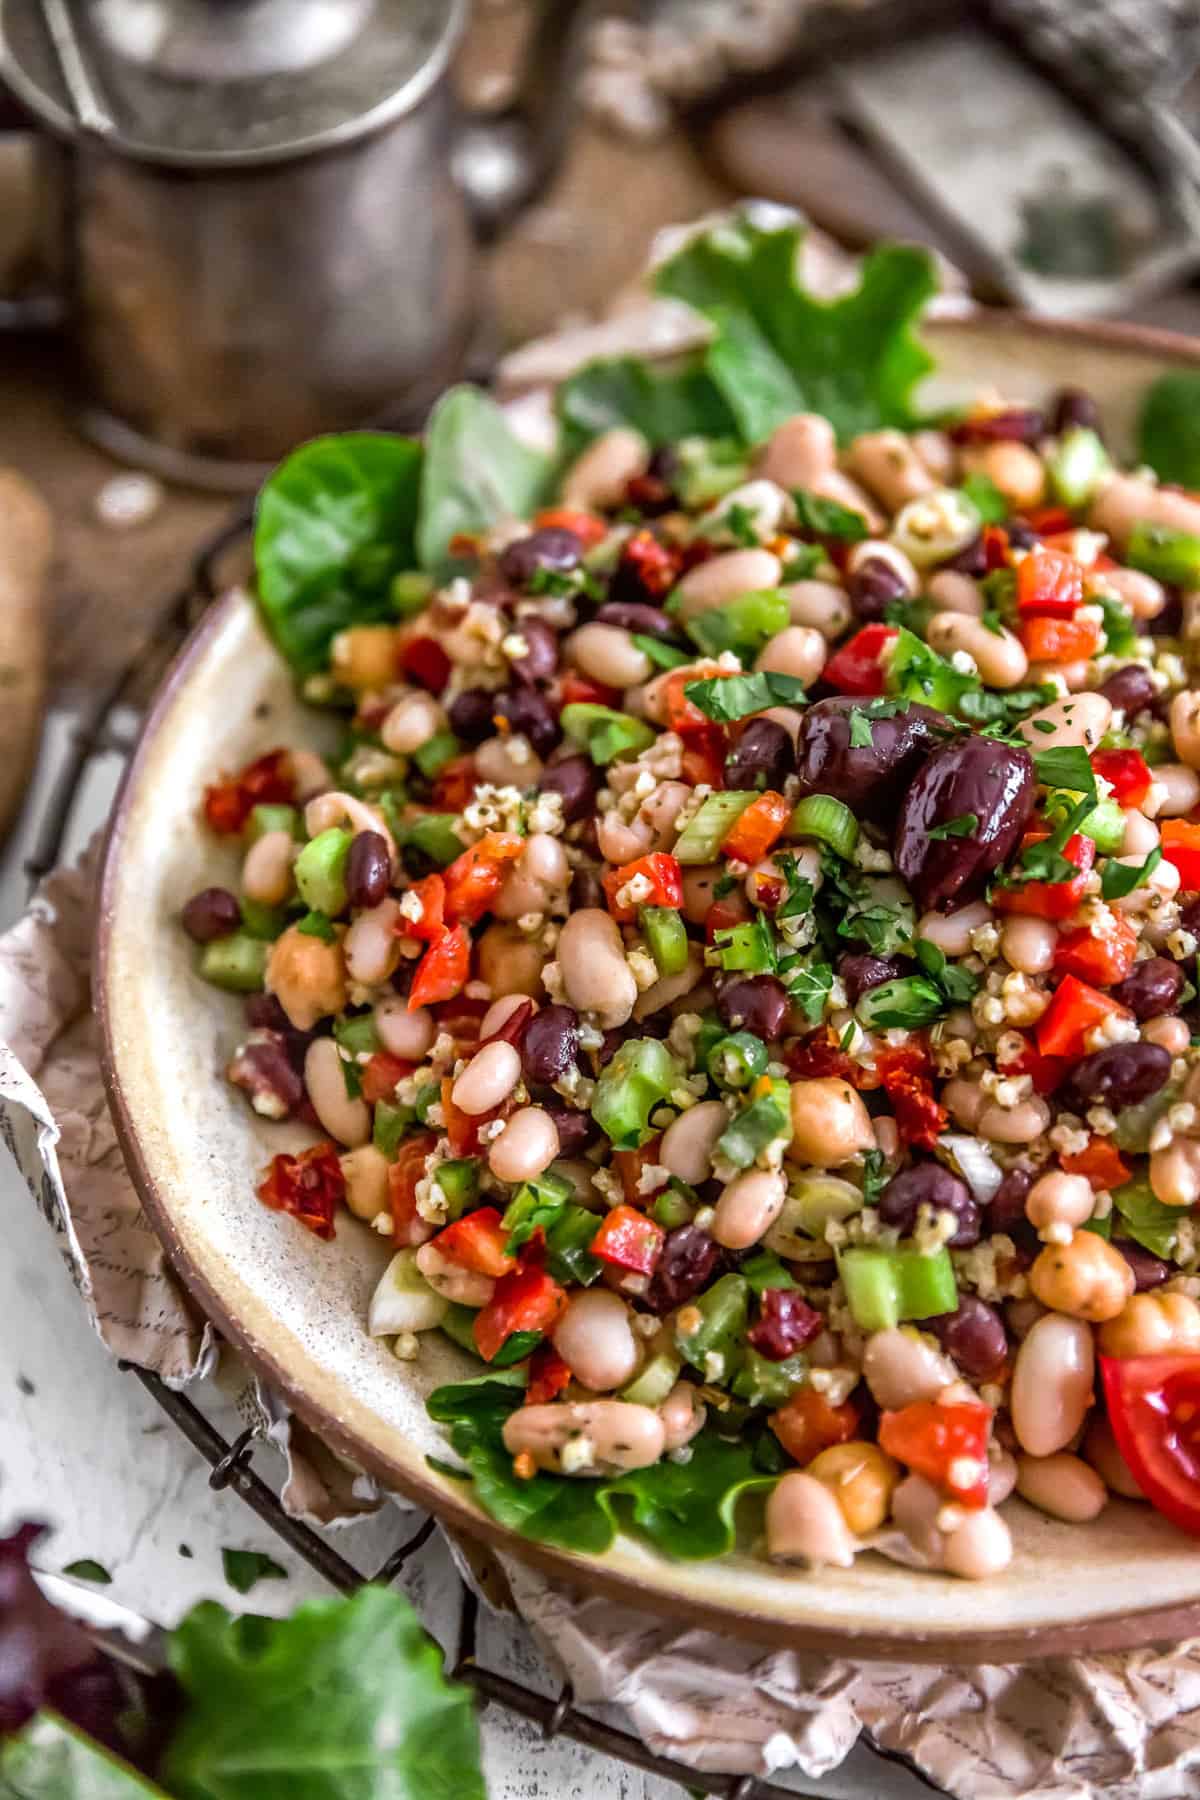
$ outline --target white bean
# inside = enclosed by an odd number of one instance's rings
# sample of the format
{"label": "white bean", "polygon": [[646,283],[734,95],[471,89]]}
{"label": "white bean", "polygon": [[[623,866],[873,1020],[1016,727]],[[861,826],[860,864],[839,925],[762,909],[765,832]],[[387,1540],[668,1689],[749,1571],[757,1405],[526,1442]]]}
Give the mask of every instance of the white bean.
{"label": "white bean", "polygon": [[367,986],[375,986],[386,980],[394,971],[400,959],[399,929],[404,925],[398,900],[389,896],[375,907],[358,914],[348,929],[343,942],[347,970],[352,980]]}
{"label": "white bean", "polygon": [[1092,1330],[1085,1321],[1055,1313],[1048,1313],[1036,1321],[1019,1346],[1014,1366],[1010,1403],[1013,1428],[1021,1448],[1033,1456],[1049,1456],[1069,1444],[1083,1423],[1093,1395],[1094,1351]]}
{"label": "white bean", "polygon": [[921,916],[916,929],[917,936],[931,942],[948,957],[965,956],[970,951],[972,934],[993,921],[994,915],[991,908],[984,901],[977,901],[950,913],[927,912]]}
{"label": "white bean", "polygon": [[[1179,890],[1181,883],[1180,873],[1176,865],[1164,859],[1152,870],[1143,883],[1128,894],[1119,897],[1111,903],[1119,911],[1135,915],[1153,913],[1161,907],[1163,899],[1171,899]],[[1121,856],[1114,861],[1141,869],[1145,859],[1138,856],[1131,858]]]}
{"label": "white bean", "polygon": [[296,845],[289,830],[274,830],[266,832],[252,844],[246,855],[242,872],[242,889],[248,899],[269,907],[279,906],[288,896],[292,887],[292,866]]}
{"label": "white bean", "polygon": [[1018,731],[1032,750],[1041,751],[1062,747],[1082,746],[1090,751],[1096,748],[1109,728],[1113,711],[1111,703],[1100,693],[1084,693],[1057,700],[1018,724]]}
{"label": "white bean", "polygon": [[931,491],[936,484],[907,436],[898,430],[887,429],[858,435],[851,443],[846,455],[846,465],[882,503],[889,512],[896,512],[909,501]]}
{"label": "white bean", "polygon": [[876,1146],[870,1117],[859,1094],[851,1085],[836,1076],[791,1082],[790,1107],[792,1138],[788,1154],[796,1160],[821,1168],[835,1167]]}
{"label": "white bean", "polygon": [[629,1309],[619,1295],[601,1287],[575,1292],[550,1333],[553,1345],[577,1381],[595,1393],[608,1393],[631,1380],[640,1362],[640,1349],[632,1327]]}
{"label": "white bean", "polygon": [[782,567],[779,557],[762,548],[749,548],[726,552],[696,566],[685,574],[673,592],[678,602],[678,616],[683,622],[703,612],[722,606],[746,593],[773,588],[779,584]]}
{"label": "white bean", "polygon": [[702,1101],[681,1114],[665,1131],[656,1155],[656,1161],[680,1180],[695,1186],[708,1179],[711,1172],[712,1157],[717,1141],[728,1124],[728,1108],[721,1100]]}
{"label": "white bean", "polygon": [[565,895],[571,873],[564,849],[558,838],[546,833],[535,833],[527,839],[524,849],[506,873],[493,907],[496,917],[507,920],[519,919],[528,914],[541,913],[565,906]]}
{"label": "white bean", "polygon": [[1006,1450],[993,1443],[990,1448],[988,1466],[988,1504],[994,1508],[1002,1504],[1014,1492],[1017,1476],[1017,1460]]}
{"label": "white bean", "polygon": [[504,1421],[503,1442],[511,1456],[528,1455],[537,1467],[577,1476],[593,1476],[651,1466],[662,1456],[665,1443],[664,1427],[658,1413],[647,1407],[613,1400],[520,1406]]}
{"label": "white bean", "polygon": [[947,432],[933,428],[925,428],[912,433],[912,445],[938,483],[953,485],[958,466],[956,447]]}
{"label": "white bean", "polygon": [[777,426],[757,459],[756,472],[787,490],[795,488],[811,489],[814,481],[835,467],[836,442],[832,425],[824,416],[817,414],[797,414]]}
{"label": "white bean", "polygon": [[1178,529],[1193,534],[1200,534],[1200,503],[1185,494],[1163,489],[1143,478],[1131,475],[1115,475],[1104,487],[1092,504],[1088,522],[1091,528],[1108,533],[1119,552],[1124,551],[1134,524],[1140,522]]}
{"label": "white bean", "polygon": [[1047,1103],[1035,1094],[1012,1108],[995,1103],[987,1104],[980,1111],[975,1128],[979,1136],[992,1142],[1004,1144],[1030,1144],[1049,1128],[1051,1115]]}
{"label": "white bean", "polygon": [[[526,1004],[526,996],[512,993],[494,1001],[480,1021],[479,1036],[481,1042],[497,1034],[512,1016]],[[536,1003],[532,1006],[535,1013],[538,1009]]]}
{"label": "white bean", "polygon": [[978,1580],[1000,1573],[1012,1560],[1012,1540],[1007,1524],[991,1507],[965,1512],[961,1523],[946,1534],[942,1554],[942,1566],[946,1572],[965,1579]]}
{"label": "white bean", "polygon": [[1155,766],[1152,771],[1152,785],[1145,803],[1148,813],[1154,818],[1174,818],[1189,814],[1200,801],[1200,777],[1197,773],[1197,766],[1191,766],[1186,763],[1163,763]]}
{"label": "white bean", "polygon": [[478,779],[501,786],[512,785],[522,788],[537,785],[543,770],[543,763],[523,735],[514,733],[506,736],[493,736],[480,743],[474,753],[475,770]]}
{"label": "white bean", "polygon": [[355,834],[370,831],[381,835],[387,845],[394,873],[399,866],[394,840],[381,812],[358,797],[335,790],[320,793],[306,804],[304,818],[307,835],[311,839],[332,828],[348,828]]}
{"label": "white bean", "polygon": [[850,624],[853,616],[848,594],[833,583],[816,579],[804,579],[785,585],[781,590],[788,602],[789,623],[815,629],[829,642],[839,638]]}
{"label": "white bean", "polygon": [[450,1094],[456,1107],[473,1116],[479,1116],[499,1106],[513,1090],[521,1077],[521,1060],[515,1047],[503,1040],[495,1040],[478,1050],[455,1080]]}
{"label": "white bean", "polygon": [[1135,619],[1151,619],[1161,613],[1166,603],[1166,591],[1162,583],[1144,572],[1124,567],[1094,572],[1085,578],[1085,588],[1088,593],[1115,595]]}
{"label": "white bean", "polygon": [[600,436],[582,452],[568,470],[561,487],[561,497],[564,505],[588,510],[595,509],[605,510],[617,506],[623,501],[629,481],[645,472],[651,449],[641,434],[629,428],[614,427]]}
{"label": "white bean", "polygon": [[328,766],[316,752],[308,749],[292,749],[291,754],[292,772],[297,802],[303,804],[330,788],[332,779]]}
{"label": "white bean", "polygon": [[699,944],[689,942],[686,953],[687,959],[683,969],[673,974],[661,977],[640,993],[633,1009],[633,1019],[640,1021],[692,993],[704,979],[706,973],[702,949]]}
{"label": "white bean", "polygon": [[1057,940],[1057,930],[1053,923],[1030,916],[1013,915],[1005,919],[1000,931],[1000,949],[1003,956],[1013,969],[1025,974],[1032,975],[1046,972],[1053,966]]}
{"label": "white bean", "polygon": [[877,1404],[888,1410],[895,1410],[917,1401],[932,1400],[957,1378],[954,1365],[935,1345],[911,1328],[892,1327],[874,1332],[868,1337],[863,1355],[863,1376]]}
{"label": "white bean", "polygon": [[536,1180],[557,1157],[560,1147],[558,1130],[552,1116],[541,1106],[529,1106],[519,1109],[507,1120],[501,1133],[491,1142],[488,1154],[489,1170],[499,1180],[513,1185]]}
{"label": "white bean", "polygon": [[1140,856],[1143,860],[1160,842],[1160,832],[1152,821],[1135,807],[1124,811],[1125,829],[1120,848],[1122,854]]}
{"label": "white bean", "polygon": [[766,1509],[766,1535],[768,1555],[774,1560],[797,1561],[819,1566],[826,1565],[848,1568],[854,1563],[856,1541],[846,1523],[837,1499],[830,1488],[802,1470],[793,1470],[783,1475],[770,1494]]}
{"label": "white bean", "polygon": [[384,1050],[400,1058],[420,1062],[431,1048],[436,1036],[436,1025],[432,1013],[426,1008],[409,1009],[407,1000],[399,995],[388,995],[376,1002],[373,1011],[376,1033]]}
{"label": "white bean", "polygon": [[317,1038],[311,1042],[305,1054],[304,1075],[308,1095],[321,1126],[334,1140],[351,1148],[365,1144],[371,1135],[371,1114],[367,1103],[360,1098],[352,1098],[347,1091],[339,1049],[333,1038]]}
{"label": "white bean", "polygon": [[927,593],[942,613],[959,614],[981,619],[985,608],[983,595],[978,583],[971,577],[959,571],[943,569],[933,574],[927,584]]}
{"label": "white bean", "polygon": [[1019,1459],[1016,1487],[1019,1494],[1031,1504],[1053,1517],[1072,1523],[1085,1523],[1097,1517],[1107,1502],[1108,1492],[1099,1474],[1080,1458],[1065,1452],[1059,1452],[1045,1457],[1023,1456]]}
{"label": "white bean", "polygon": [[[1174,696],[1170,704],[1169,723],[1176,751],[1182,763],[1193,769],[1200,768],[1200,690],[1184,690]],[[1161,779],[1161,770],[1154,770],[1155,779]]]}
{"label": "white bean", "polygon": [[389,1208],[389,1166],[387,1158],[374,1144],[367,1143],[339,1157],[339,1162],[346,1185],[346,1203],[351,1214],[370,1223]]}
{"label": "white bean", "polygon": [[758,1242],[780,1214],[786,1194],[786,1183],[782,1173],[759,1170],[749,1170],[737,1176],[725,1186],[716,1204],[711,1233],[717,1243],[730,1250],[745,1249]]}
{"label": "white bean", "polygon": [[708,1411],[693,1382],[681,1381],[676,1384],[658,1409],[664,1428],[666,1452],[683,1448],[703,1428]]}
{"label": "white bean", "polygon": [[929,645],[948,659],[958,652],[964,652],[972,658],[982,680],[987,686],[998,689],[1010,689],[1021,684],[1028,672],[1028,658],[1018,638],[1006,629],[991,630],[984,622],[961,611],[945,611],[934,614],[928,621],[926,635]]}
{"label": "white bean", "polygon": [[631,632],[616,625],[593,621],[582,626],[567,639],[564,647],[567,659],[574,667],[593,680],[611,688],[624,689],[648,681],[655,666],[648,655],[634,643]]}
{"label": "white bean", "polygon": [[477,945],[479,977],[495,998],[510,995],[539,996],[542,992],[542,970],[547,956],[537,937],[528,937],[519,930],[515,923],[496,921],[487,927]]}
{"label": "white bean", "polygon": [[567,1001],[579,1011],[593,1013],[602,1029],[613,1029],[629,1021],[638,997],[637,983],[625,957],[623,943],[616,925],[608,913],[597,908],[584,908],[570,914],[559,935],[557,957]]}
{"label": "white bean", "polygon": [[821,475],[812,483],[811,491],[820,497],[828,499],[859,514],[864,521],[870,533],[878,533],[883,529],[885,521],[860,484],[837,468]]}
{"label": "white bean", "polygon": [[1142,1039],[1167,1049],[1172,1056],[1181,1056],[1190,1044],[1190,1033],[1187,1024],[1177,1017],[1164,1015],[1146,1020],[1142,1027]]}
{"label": "white bean", "polygon": [[415,1259],[417,1267],[428,1284],[445,1299],[454,1303],[478,1308],[486,1305],[493,1295],[496,1283],[493,1278],[454,1262],[439,1251],[434,1243],[425,1243],[417,1249]]}
{"label": "white bean", "polygon": [[820,674],[827,658],[828,644],[819,631],[811,627],[790,625],[770,639],[755,660],[754,669],[760,672],[768,671],[790,675],[807,685],[812,684]]}
{"label": "white bean", "polygon": [[424,691],[414,690],[399,698],[389,710],[380,727],[380,738],[385,748],[396,755],[409,755],[446,728],[446,715],[435,699]]}

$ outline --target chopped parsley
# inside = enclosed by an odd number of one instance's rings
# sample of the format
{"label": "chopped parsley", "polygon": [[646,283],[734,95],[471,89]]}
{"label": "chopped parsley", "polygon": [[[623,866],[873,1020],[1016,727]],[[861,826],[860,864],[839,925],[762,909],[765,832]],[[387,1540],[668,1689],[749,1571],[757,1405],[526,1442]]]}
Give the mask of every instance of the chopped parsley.
{"label": "chopped parsley", "polygon": [[754,514],[748,507],[739,502],[734,502],[720,515],[720,523],[740,546],[753,548],[759,544],[759,535]]}
{"label": "chopped parsley", "polygon": [[919,939],[916,945],[917,960],[925,971],[941,989],[948,1001],[956,1005],[969,1003],[980,988],[980,978],[974,972],[949,961],[944,952],[929,940]]}
{"label": "chopped parsley", "polygon": [[824,553],[820,545],[795,542],[789,547],[788,558],[783,567],[781,581],[785,584],[811,578],[824,559]]}
{"label": "chopped parsley", "polygon": [[833,967],[828,962],[814,962],[801,968],[787,979],[787,990],[789,997],[803,1012],[810,1026],[818,1024],[823,1017],[826,1001],[831,989],[834,977]]}
{"label": "chopped parsley", "polygon": [[1097,792],[1094,770],[1086,750],[1080,746],[1063,746],[1034,754],[1034,762],[1038,782],[1048,787],[1066,789],[1073,793],[1086,795],[1096,802]]}
{"label": "chopped parsley", "polygon": [[861,708],[852,708],[849,714],[849,744],[851,748],[871,748],[873,741],[870,722]]}
{"label": "chopped parsley", "polygon": [[683,693],[706,717],[720,723],[732,722],[778,704],[788,705],[802,703],[806,698],[805,684],[793,676],[770,672],[749,675],[718,677],[687,683]]}
{"label": "chopped parsley", "polygon": [[1162,846],[1154,846],[1140,867],[1128,865],[1112,859],[1107,860],[1101,873],[1101,897],[1106,901],[1123,897],[1145,884],[1151,874],[1163,858]]}
{"label": "chopped parsley", "polygon": [[979,822],[978,815],[974,813],[966,813],[953,818],[930,830],[927,834],[928,838],[935,841],[956,838],[966,838],[978,829]]}
{"label": "chopped parsley", "polygon": [[1101,594],[1091,596],[1092,602],[1099,605],[1103,613],[1103,627],[1105,635],[1105,654],[1117,656],[1133,656],[1137,650],[1137,629],[1122,603],[1113,596]]}
{"label": "chopped parsley", "polygon": [[863,541],[870,535],[867,523],[861,514],[834,501],[804,490],[793,490],[793,497],[796,507],[799,528],[821,537],[852,543]]}
{"label": "chopped parsley", "polygon": [[1007,501],[991,477],[983,473],[973,473],[966,476],[961,483],[961,490],[973,504],[983,524],[1000,524],[1010,515]]}
{"label": "chopped parsley", "polygon": [[693,659],[688,652],[647,634],[633,633],[632,638],[634,645],[650,658],[655,665],[668,670],[684,665]]}

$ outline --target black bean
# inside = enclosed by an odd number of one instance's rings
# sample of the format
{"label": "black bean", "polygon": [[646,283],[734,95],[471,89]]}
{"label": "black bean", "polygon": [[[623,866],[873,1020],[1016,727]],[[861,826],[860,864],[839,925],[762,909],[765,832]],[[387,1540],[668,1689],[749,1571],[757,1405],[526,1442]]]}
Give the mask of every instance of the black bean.
{"label": "black bean", "polygon": [[848,594],[857,619],[862,622],[875,622],[883,619],[887,608],[895,602],[904,600],[908,595],[907,585],[889,561],[882,557],[866,557],[847,580]]}
{"label": "black bean", "polygon": [[965,1375],[973,1379],[983,1380],[999,1371],[1007,1356],[1007,1335],[1003,1321],[996,1309],[975,1295],[963,1292],[955,1312],[930,1318],[924,1322]]}
{"label": "black bean", "polygon": [[564,821],[569,824],[574,823],[593,812],[600,783],[596,769],[588,757],[572,756],[548,766],[539,778],[539,786],[542,790],[559,794],[562,800]]}
{"label": "black bean", "polygon": [[852,714],[858,713],[862,722],[864,702],[849,696],[835,696],[820,701],[804,709],[796,746],[796,763],[801,795],[822,792],[840,800],[855,813],[878,822],[893,820],[900,797],[921,761],[947,727],[943,715],[916,703],[880,719],[864,718],[872,739],[869,745],[851,745]]}
{"label": "black bean", "polygon": [[783,984],[773,975],[761,974],[748,976],[737,976],[724,982],[717,995],[717,1011],[723,1023],[732,1031],[746,1030],[767,1042],[776,1041],[782,1034],[791,1003]]}
{"label": "black bean", "polygon": [[[917,772],[902,800],[894,845],[896,868],[909,885],[921,909],[949,910],[970,900],[1016,848],[1032,810],[1036,783],[1029,751],[971,734],[936,748]],[[970,814],[978,821],[968,836],[931,839],[931,829]]]}
{"label": "black bean", "polygon": [[1181,928],[1193,935],[1200,936],[1200,895],[1184,902],[1181,907],[1179,923]]}
{"label": "black bean", "polygon": [[581,541],[575,533],[562,527],[544,527],[508,545],[499,558],[500,570],[507,581],[518,587],[526,585],[540,569],[565,574],[576,568],[581,560],[583,548]]}
{"label": "black bean", "polygon": [[579,1045],[579,1016],[572,1006],[553,1004],[542,1008],[526,1025],[521,1044],[522,1067],[527,1081],[541,1085],[551,1085],[566,1075],[575,1062]]}
{"label": "black bean", "polygon": [[978,579],[987,573],[987,553],[981,534],[952,558],[942,564],[942,568],[966,574]]}
{"label": "black bean", "polygon": [[562,730],[556,709],[547,696],[534,688],[518,685],[495,696],[495,713],[507,722],[511,732],[525,736],[536,753],[544,758],[562,739]]}
{"label": "black bean", "polygon": [[912,972],[912,964],[899,957],[884,957],[852,953],[840,956],[837,966],[838,974],[846,989],[848,1003],[853,1006],[864,993],[888,981],[902,977]]}
{"label": "black bean", "polygon": [[632,601],[610,601],[600,606],[595,615],[596,621],[616,626],[632,632],[663,640],[678,639],[678,628],[669,616],[660,609],[647,603]]}
{"label": "black bean", "polygon": [[1139,1021],[1177,1012],[1184,983],[1183,971],[1175,962],[1159,956],[1137,963],[1126,978],[1110,990],[1111,997],[1130,1010]]}
{"label": "black bean", "polygon": [[181,920],[185,932],[197,943],[205,944],[229,936],[240,928],[241,914],[237,898],[230,891],[217,887],[211,887],[200,891],[187,902],[182,911]]}
{"label": "black bean", "polygon": [[345,879],[348,900],[352,908],[370,908],[378,905],[387,896],[391,877],[390,855],[387,843],[382,834],[372,831],[365,831],[355,834],[347,857]]}
{"label": "black bean", "polygon": [[1160,1286],[1171,1276],[1172,1270],[1168,1263],[1139,1244],[1127,1239],[1113,1238],[1112,1246],[1123,1258],[1135,1276],[1135,1292],[1144,1292]]}
{"label": "black bean", "polygon": [[448,709],[448,721],[455,735],[468,744],[477,744],[494,734],[495,695],[491,691],[477,688],[465,690],[456,697]]}
{"label": "black bean", "polygon": [[979,1241],[981,1233],[979,1209],[964,1181],[950,1170],[935,1162],[921,1162],[897,1173],[883,1190],[879,1199],[879,1217],[884,1224],[896,1227],[906,1236],[915,1228],[920,1207],[926,1204],[933,1212],[950,1211],[958,1221],[957,1229],[948,1242],[954,1248],[970,1247]]}
{"label": "black bean", "polygon": [[539,1102],[542,1109],[552,1118],[558,1133],[560,1152],[561,1156],[572,1156],[584,1149],[599,1132],[589,1112],[570,1107],[565,1101],[552,1097],[543,1097]]}
{"label": "black bean", "polygon": [[694,1224],[685,1224],[667,1234],[659,1262],[643,1300],[650,1311],[661,1316],[687,1301],[706,1285],[717,1265],[720,1253],[717,1245],[709,1234]]}
{"label": "black bean", "polygon": [[1159,697],[1148,669],[1141,664],[1129,664],[1109,675],[1097,691],[1116,709],[1120,709],[1128,721],[1143,711],[1152,709]]}
{"label": "black bean", "polygon": [[569,891],[570,909],[574,911],[605,908],[607,901],[605,891],[601,879],[593,870],[586,868],[578,868],[573,873]]}
{"label": "black bean", "polygon": [[524,642],[527,648],[521,656],[511,659],[512,672],[519,681],[530,683],[549,680],[557,671],[559,660],[559,647],[557,634],[546,621],[533,617],[525,617],[516,621],[515,632]]}
{"label": "black bean", "polygon": [[753,718],[745,727],[726,759],[724,767],[724,781],[729,790],[748,790],[764,788],[779,791],[795,770],[795,753],[790,733],[774,720]]}
{"label": "black bean", "polygon": [[1101,434],[1100,414],[1096,402],[1086,390],[1068,387],[1059,390],[1052,400],[1047,419],[1048,431],[1056,437],[1070,429],[1080,427]]}
{"label": "black bean", "polygon": [[1075,1111],[1084,1112],[1091,1106],[1102,1106],[1117,1110],[1148,1098],[1164,1086],[1170,1075],[1172,1059],[1170,1053],[1158,1044],[1135,1042],[1114,1044],[1088,1055],[1073,1068],[1060,1098]]}

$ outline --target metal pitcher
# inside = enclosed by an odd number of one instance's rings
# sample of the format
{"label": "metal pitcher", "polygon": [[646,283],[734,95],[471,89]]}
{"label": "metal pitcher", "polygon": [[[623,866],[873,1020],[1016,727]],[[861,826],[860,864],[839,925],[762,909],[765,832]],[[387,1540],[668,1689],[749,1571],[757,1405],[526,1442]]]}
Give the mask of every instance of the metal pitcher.
{"label": "metal pitcher", "polygon": [[[448,80],[448,65],[465,23],[466,0],[90,0],[0,0],[0,75],[43,133],[38,144],[39,219],[49,221],[83,429],[111,452],[173,479],[230,490],[255,484],[270,464],[301,439],[379,419],[404,426],[418,424],[437,392],[460,372],[482,311],[476,238],[496,232],[539,187],[560,148],[571,91],[566,72],[584,0],[547,0],[535,25],[518,99],[500,115],[461,119]],[[34,316],[44,322],[47,296],[34,299]],[[9,302],[9,323],[28,314]]]}

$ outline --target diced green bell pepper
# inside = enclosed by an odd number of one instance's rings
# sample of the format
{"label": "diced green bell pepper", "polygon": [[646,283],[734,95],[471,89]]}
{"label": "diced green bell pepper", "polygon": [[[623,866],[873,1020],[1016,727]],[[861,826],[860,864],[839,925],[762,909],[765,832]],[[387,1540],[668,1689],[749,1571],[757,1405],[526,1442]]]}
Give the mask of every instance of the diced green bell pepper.
{"label": "diced green bell pepper", "polygon": [[598,1223],[596,1214],[570,1201],[549,1227],[547,1234],[547,1269],[552,1278],[562,1283],[573,1282],[588,1286],[601,1275],[603,1264],[591,1254],[590,1247],[596,1235]]}
{"label": "diced green bell pepper", "polygon": [[474,1339],[473,1332],[476,1310],[461,1304],[451,1302],[438,1327],[457,1345],[477,1358],[479,1354]]}
{"label": "diced green bell pepper", "polygon": [[673,1230],[691,1221],[697,1208],[694,1202],[673,1183],[656,1196],[650,1208],[650,1216],[667,1231]]}
{"label": "diced green bell pepper", "polygon": [[1119,854],[1123,843],[1126,825],[1125,815],[1117,802],[1110,798],[1099,801],[1090,814],[1083,819],[1079,826],[1080,833],[1093,839],[1099,852],[1103,854]]}
{"label": "diced green bell pepper", "polygon": [[234,992],[253,992],[261,990],[270,948],[268,942],[238,930],[229,936],[209,943],[203,949],[199,963],[199,972],[205,980],[222,989]]}
{"label": "diced green bell pepper", "polygon": [[919,1320],[955,1311],[957,1304],[957,1289],[952,1260],[944,1247],[928,1255],[913,1246],[900,1245],[889,1249],[872,1246],[852,1246],[838,1255],[838,1269],[852,1317],[861,1330],[872,1331],[888,1328],[906,1320]]}
{"label": "diced green bell pepper", "polygon": [[252,843],[272,831],[286,831],[294,838],[301,835],[301,822],[299,810],[291,805],[261,803],[254,806],[250,815],[248,835]]}
{"label": "diced green bell pepper", "polygon": [[1128,537],[1124,559],[1127,564],[1150,575],[1167,584],[1190,589],[1200,586],[1200,536],[1167,526],[1156,525],[1142,519],[1135,522]]}
{"label": "diced green bell pepper", "polygon": [[401,850],[407,856],[411,851],[420,869],[431,865],[441,869],[457,858],[464,850],[464,842],[454,830],[457,814],[429,813],[407,822],[401,827],[399,838]]}
{"label": "diced green bell pepper", "polygon": [[489,1368],[506,1368],[524,1360],[543,1342],[544,1334],[539,1331],[517,1331],[512,1334],[490,1360]]}
{"label": "diced green bell pepper", "polygon": [[616,1149],[635,1149],[651,1135],[649,1115],[665,1100],[681,1077],[680,1067],[663,1042],[653,1038],[630,1039],[621,1046],[599,1076],[591,1107],[592,1116],[604,1131]]}
{"label": "diced green bell pepper", "polygon": [[732,649],[748,667],[769,640],[789,625],[788,599],[779,589],[749,592],[719,607],[706,611],[687,621],[684,628],[697,646],[708,655],[716,657]]}
{"label": "diced green bell pepper", "polygon": [[748,1347],[731,1384],[733,1395],[753,1405],[781,1406],[806,1379],[808,1374],[808,1360],[801,1352],[778,1362],[767,1359]]}
{"label": "diced green bell pepper", "polygon": [[961,673],[907,628],[898,627],[898,636],[887,663],[885,678],[886,691],[889,695],[923,704],[945,713],[953,713],[962,695],[980,685],[977,677]]}
{"label": "diced green bell pepper", "polygon": [[393,576],[390,590],[390,598],[398,616],[404,619],[411,618],[423,611],[430,601],[434,588],[432,576],[416,571],[406,571]]}
{"label": "diced green bell pepper", "polygon": [[444,732],[433,735],[413,753],[412,760],[427,779],[431,779],[459,754],[462,747],[454,733]]}
{"label": "diced green bell pepper", "polygon": [[350,831],[337,827],[332,827],[320,833],[302,848],[296,860],[294,871],[297,888],[306,905],[332,918],[343,911],[347,903],[345,872],[353,835]]}
{"label": "diced green bell pepper", "polygon": [[479,1159],[472,1157],[445,1160],[434,1168],[434,1179],[445,1197],[448,1219],[457,1219],[478,1194],[480,1171]]}
{"label": "diced green bell pepper", "polygon": [[505,1209],[502,1220],[503,1229],[509,1233],[508,1252],[513,1255],[528,1241],[539,1227],[546,1232],[560,1216],[573,1196],[574,1190],[566,1179],[545,1173],[536,1180],[522,1183]]}
{"label": "diced green bell pepper", "polygon": [[271,907],[243,896],[239,901],[243,929],[248,936],[267,942],[272,942],[281,935],[287,927],[289,920],[287,908]]}
{"label": "diced green bell pepper", "polygon": [[643,907],[639,915],[639,922],[659,974],[664,977],[679,974],[688,966],[688,937],[682,916],[678,909],[670,907]]}
{"label": "diced green bell pepper", "polygon": [[679,1309],[676,1315],[675,1336],[676,1346],[683,1358],[704,1375],[706,1380],[719,1384],[733,1372],[747,1328],[750,1286],[740,1275],[731,1272],[721,1277],[716,1283]]}
{"label": "diced green bell pepper", "polygon": [[735,1115],[718,1141],[716,1154],[739,1169],[751,1167],[761,1151],[776,1138],[791,1139],[790,1089],[787,1080],[772,1080],[769,1091],[757,1095],[745,1109]]}
{"label": "diced green bell pepper", "polygon": [[373,1124],[373,1143],[390,1160],[394,1155],[400,1143],[416,1119],[416,1108],[411,1105],[399,1105],[381,1101],[375,1105]]}
{"label": "diced green bell pepper", "polygon": [[585,749],[597,765],[603,766],[623,755],[634,754],[652,745],[657,735],[652,726],[629,715],[596,703],[575,702],[563,708],[560,720],[563,729],[573,742]]}
{"label": "diced green bell pepper", "polygon": [[731,790],[707,795],[680,835],[673,849],[673,854],[678,862],[690,865],[701,865],[713,862],[720,846],[740,816],[757,796],[753,791]]}
{"label": "diced green bell pepper", "polygon": [[739,1265],[738,1271],[749,1284],[757,1296],[769,1289],[791,1290],[799,1286],[781,1260],[771,1251],[763,1250]]}
{"label": "diced green bell pepper", "polygon": [[340,1017],[334,1022],[333,1034],[335,1041],[355,1058],[364,1053],[370,1055],[378,1051],[380,1047],[373,1014],[367,1012],[353,1017]]}

